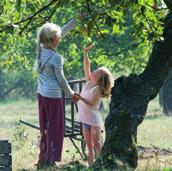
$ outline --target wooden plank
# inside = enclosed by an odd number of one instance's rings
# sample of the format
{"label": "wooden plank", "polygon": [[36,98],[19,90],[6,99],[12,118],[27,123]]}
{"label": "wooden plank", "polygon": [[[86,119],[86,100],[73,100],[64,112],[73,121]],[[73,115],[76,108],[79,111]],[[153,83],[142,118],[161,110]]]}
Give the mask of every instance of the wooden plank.
{"label": "wooden plank", "polygon": [[74,134],[66,132],[64,136],[65,137],[72,138],[78,140],[76,137],[77,136],[81,136],[80,133],[74,133]]}
{"label": "wooden plank", "polygon": [[[39,131],[39,127],[36,125],[35,125],[23,120],[20,120],[21,123],[33,128],[38,129]],[[80,133],[80,123],[79,122],[75,122],[74,127],[75,132]],[[69,126],[70,124],[70,121],[72,120],[68,119],[67,120],[69,123],[67,124],[66,122],[66,127],[65,125],[66,129],[69,129],[64,131],[66,132],[67,131],[71,133],[73,131],[69,131],[73,129]]]}
{"label": "wooden plank", "polygon": [[12,167],[0,167],[0,171],[12,171]]}
{"label": "wooden plank", "polygon": [[74,131],[71,129],[73,128],[67,125],[66,126],[66,131],[70,132],[73,133],[71,132],[75,133],[76,133],[76,132],[81,134],[80,129],[75,128]]}
{"label": "wooden plank", "polygon": [[[63,90],[62,93],[63,105],[64,119],[64,126],[66,125],[66,120],[65,117],[66,119],[66,115],[65,104],[66,106],[65,97],[65,92]],[[64,127],[64,133],[65,131],[66,133],[66,127]]]}
{"label": "wooden plank", "polygon": [[11,155],[10,155],[4,154],[6,155],[0,155],[0,166],[11,166],[12,164],[12,159]]}
{"label": "wooden plank", "polygon": [[20,118],[19,122],[33,128],[39,130],[40,129],[39,126],[32,124],[21,119]]}
{"label": "wooden plank", "polygon": [[8,140],[0,140],[0,143],[4,143],[8,142]]}
{"label": "wooden plank", "polygon": [[11,143],[8,143],[8,141],[0,141],[0,154],[10,154],[11,152]]}
{"label": "wooden plank", "polygon": [[[81,127],[80,126],[80,122],[79,122],[75,120],[74,119],[75,126]],[[66,119],[65,117],[66,121],[71,122],[73,121],[71,119],[66,117]]]}

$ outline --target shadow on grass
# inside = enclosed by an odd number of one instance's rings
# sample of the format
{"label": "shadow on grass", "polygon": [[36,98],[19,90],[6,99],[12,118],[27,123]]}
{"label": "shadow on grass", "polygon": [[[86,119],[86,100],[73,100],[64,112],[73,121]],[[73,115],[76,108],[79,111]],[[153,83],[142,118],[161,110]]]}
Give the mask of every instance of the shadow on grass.
{"label": "shadow on grass", "polygon": [[152,120],[159,119],[165,116],[161,115],[156,115],[158,114],[148,115],[148,113],[145,117],[146,120]]}
{"label": "shadow on grass", "polygon": [[51,167],[42,169],[38,169],[34,168],[36,169],[33,168],[32,170],[30,169],[23,169],[25,168],[17,170],[18,171],[84,171],[88,170],[88,167],[82,164],[78,161],[74,161],[61,165],[55,167]]}
{"label": "shadow on grass", "polygon": [[88,170],[88,167],[82,164],[77,160],[78,161],[73,161],[66,164],[60,166],[60,169],[66,171],[77,171],[84,170],[82,171]]}

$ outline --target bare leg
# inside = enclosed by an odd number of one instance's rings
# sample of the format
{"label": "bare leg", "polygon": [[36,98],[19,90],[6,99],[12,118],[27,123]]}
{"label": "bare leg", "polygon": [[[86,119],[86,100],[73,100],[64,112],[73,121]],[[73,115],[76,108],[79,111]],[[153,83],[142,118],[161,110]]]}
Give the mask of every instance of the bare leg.
{"label": "bare leg", "polygon": [[93,145],[96,151],[96,155],[97,157],[100,153],[102,148],[101,135],[101,127],[99,126],[92,126],[91,131],[91,138],[92,136]]}
{"label": "bare leg", "polygon": [[86,128],[83,126],[83,133],[84,139],[88,149],[88,164],[89,166],[93,164],[94,160],[94,153],[92,140],[91,131],[91,127],[90,129]]}

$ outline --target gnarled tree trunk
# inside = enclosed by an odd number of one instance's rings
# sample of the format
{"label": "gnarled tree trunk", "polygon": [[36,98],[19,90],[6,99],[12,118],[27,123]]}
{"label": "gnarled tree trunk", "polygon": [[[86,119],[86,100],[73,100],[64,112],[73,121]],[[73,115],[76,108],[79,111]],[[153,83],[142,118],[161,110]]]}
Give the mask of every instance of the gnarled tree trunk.
{"label": "gnarled tree trunk", "polygon": [[[130,166],[128,167],[136,168],[137,166],[138,155],[137,152],[137,128],[143,120],[146,112],[149,101],[156,97],[170,69],[172,62],[172,13],[170,12],[167,16],[165,21],[164,32],[163,36],[165,40],[160,40],[155,44],[150,57],[147,65],[143,73],[139,75],[131,75],[127,77],[123,76],[119,78],[114,82],[114,86],[112,90],[112,95],[110,105],[110,111],[105,121],[105,125],[106,135],[105,142],[101,153],[99,158],[95,162],[92,167],[96,170],[100,170],[100,167],[111,169],[111,168],[116,169]],[[170,8],[172,7],[172,0],[168,0],[167,6]]]}

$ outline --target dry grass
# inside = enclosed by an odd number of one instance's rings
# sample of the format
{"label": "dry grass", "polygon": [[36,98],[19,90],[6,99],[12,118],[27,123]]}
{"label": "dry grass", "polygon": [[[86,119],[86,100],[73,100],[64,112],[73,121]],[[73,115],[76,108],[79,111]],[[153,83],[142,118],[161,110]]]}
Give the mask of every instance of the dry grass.
{"label": "dry grass", "polygon": [[[22,171],[27,170],[32,171],[36,170],[34,163],[36,163],[38,158],[38,147],[39,131],[33,129],[25,126],[20,126],[16,127],[16,124],[19,120],[21,118],[25,119],[30,122],[34,123],[38,123],[37,110],[37,102],[33,101],[25,100],[10,102],[0,103],[0,139],[7,139],[12,142],[12,146],[13,168],[14,171]],[[143,122],[138,129],[138,145],[146,147],[153,147],[153,145],[161,149],[164,148],[172,148],[172,117],[164,117],[158,103],[158,99],[156,99],[150,103],[148,109],[147,114]],[[172,168],[172,155],[164,155],[160,154],[156,155],[153,152],[153,157],[146,157],[147,153],[143,154],[142,153],[138,162],[139,164],[137,170],[138,171],[142,170],[146,171],[151,170],[161,170],[167,168]],[[86,170],[86,162],[83,161],[80,156],[77,152],[73,145],[68,138],[65,138],[63,154],[62,162],[60,163],[61,167],[68,165],[68,170],[77,170],[78,165],[76,164],[78,160],[79,163],[85,166],[82,170]],[[108,105],[106,105],[104,114],[105,116],[108,112]],[[16,140],[15,136],[18,136],[18,140]],[[75,163],[74,165],[71,163]]]}

